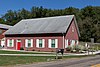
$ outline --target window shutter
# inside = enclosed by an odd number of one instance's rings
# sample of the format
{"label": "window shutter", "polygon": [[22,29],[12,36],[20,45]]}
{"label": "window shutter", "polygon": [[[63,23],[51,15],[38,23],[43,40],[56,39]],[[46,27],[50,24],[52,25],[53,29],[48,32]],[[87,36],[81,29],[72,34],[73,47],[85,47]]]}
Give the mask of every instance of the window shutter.
{"label": "window shutter", "polygon": [[31,39],[31,47],[33,47],[33,39]]}
{"label": "window shutter", "polygon": [[14,39],[12,39],[12,47],[14,47]]}
{"label": "window shutter", "polygon": [[55,39],[55,48],[58,48],[58,39]]}
{"label": "window shutter", "polygon": [[72,40],[71,46],[75,45],[75,40]]}
{"label": "window shutter", "polygon": [[9,39],[7,39],[7,45],[9,48]]}
{"label": "window shutter", "polygon": [[65,49],[67,46],[67,40],[65,38]]}
{"label": "window shutter", "polygon": [[48,39],[48,47],[51,48],[51,39]]}
{"label": "window shutter", "polygon": [[65,46],[67,49],[68,45],[68,39],[66,40],[65,38]]}
{"label": "window shutter", "polygon": [[39,47],[39,39],[36,39],[36,47]]}
{"label": "window shutter", "polygon": [[25,47],[28,47],[28,40],[26,38],[25,43]]}
{"label": "window shutter", "polygon": [[76,44],[77,46],[79,42],[78,39]]}
{"label": "window shutter", "polygon": [[70,46],[72,46],[72,40],[70,40]]}
{"label": "window shutter", "polygon": [[75,40],[73,40],[73,45],[75,45]]}
{"label": "window shutter", "polygon": [[45,41],[46,40],[42,39],[42,43],[43,47],[42,45],[43,49],[45,46]]}

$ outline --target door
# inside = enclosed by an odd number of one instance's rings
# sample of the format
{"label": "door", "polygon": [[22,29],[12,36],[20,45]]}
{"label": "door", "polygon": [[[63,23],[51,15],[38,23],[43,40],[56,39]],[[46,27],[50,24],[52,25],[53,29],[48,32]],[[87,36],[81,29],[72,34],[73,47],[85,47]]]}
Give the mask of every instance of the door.
{"label": "door", "polygon": [[21,40],[17,40],[17,50],[20,50],[21,46]]}

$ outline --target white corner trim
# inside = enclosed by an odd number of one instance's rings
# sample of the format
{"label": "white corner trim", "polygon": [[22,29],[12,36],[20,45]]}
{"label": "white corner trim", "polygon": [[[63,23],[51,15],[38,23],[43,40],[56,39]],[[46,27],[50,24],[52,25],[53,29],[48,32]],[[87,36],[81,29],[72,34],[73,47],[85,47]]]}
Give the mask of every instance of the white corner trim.
{"label": "white corner trim", "polygon": [[58,48],[58,39],[55,39],[55,48]]}
{"label": "white corner trim", "polygon": [[51,48],[51,39],[48,39],[48,48]]}
{"label": "white corner trim", "polygon": [[45,46],[45,39],[42,39],[42,48],[46,47]]}
{"label": "white corner trim", "polygon": [[39,39],[36,39],[36,47],[39,48]]}

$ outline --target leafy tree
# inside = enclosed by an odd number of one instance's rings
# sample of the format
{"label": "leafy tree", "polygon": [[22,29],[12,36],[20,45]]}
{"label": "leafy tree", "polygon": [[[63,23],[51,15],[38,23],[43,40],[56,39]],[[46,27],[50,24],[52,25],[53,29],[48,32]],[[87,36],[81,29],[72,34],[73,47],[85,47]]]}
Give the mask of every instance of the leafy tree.
{"label": "leafy tree", "polygon": [[99,42],[100,44],[100,7],[98,6],[88,6],[81,9],[76,8],[72,7],[70,7],[63,9],[51,9],[43,8],[42,6],[38,7],[33,6],[30,11],[23,8],[23,9],[16,11],[8,10],[7,13],[5,13],[2,17],[1,19],[0,17],[0,23],[12,25],[14,25],[20,21],[20,20],[25,19],[35,18],[48,17],[56,16],[69,15],[74,14],[76,16],[76,20],[77,20],[81,36],[80,39],[82,41],[90,41],[90,38],[94,38],[95,40],[95,42]]}

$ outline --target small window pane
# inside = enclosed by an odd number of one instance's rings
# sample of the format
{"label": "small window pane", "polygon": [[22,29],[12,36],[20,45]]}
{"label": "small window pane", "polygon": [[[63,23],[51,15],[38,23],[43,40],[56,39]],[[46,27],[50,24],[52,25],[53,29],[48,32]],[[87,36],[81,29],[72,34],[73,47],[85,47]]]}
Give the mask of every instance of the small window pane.
{"label": "small window pane", "polygon": [[12,39],[10,39],[9,41],[9,45],[11,48],[12,44]]}
{"label": "small window pane", "polygon": [[51,47],[54,48],[55,48],[55,39],[52,39],[51,42]]}
{"label": "small window pane", "polygon": [[28,39],[28,47],[31,47],[31,41],[32,40]]}
{"label": "small window pane", "polygon": [[42,39],[39,39],[39,47],[42,47]]}
{"label": "small window pane", "polygon": [[19,39],[16,41],[21,42],[21,40]]}

